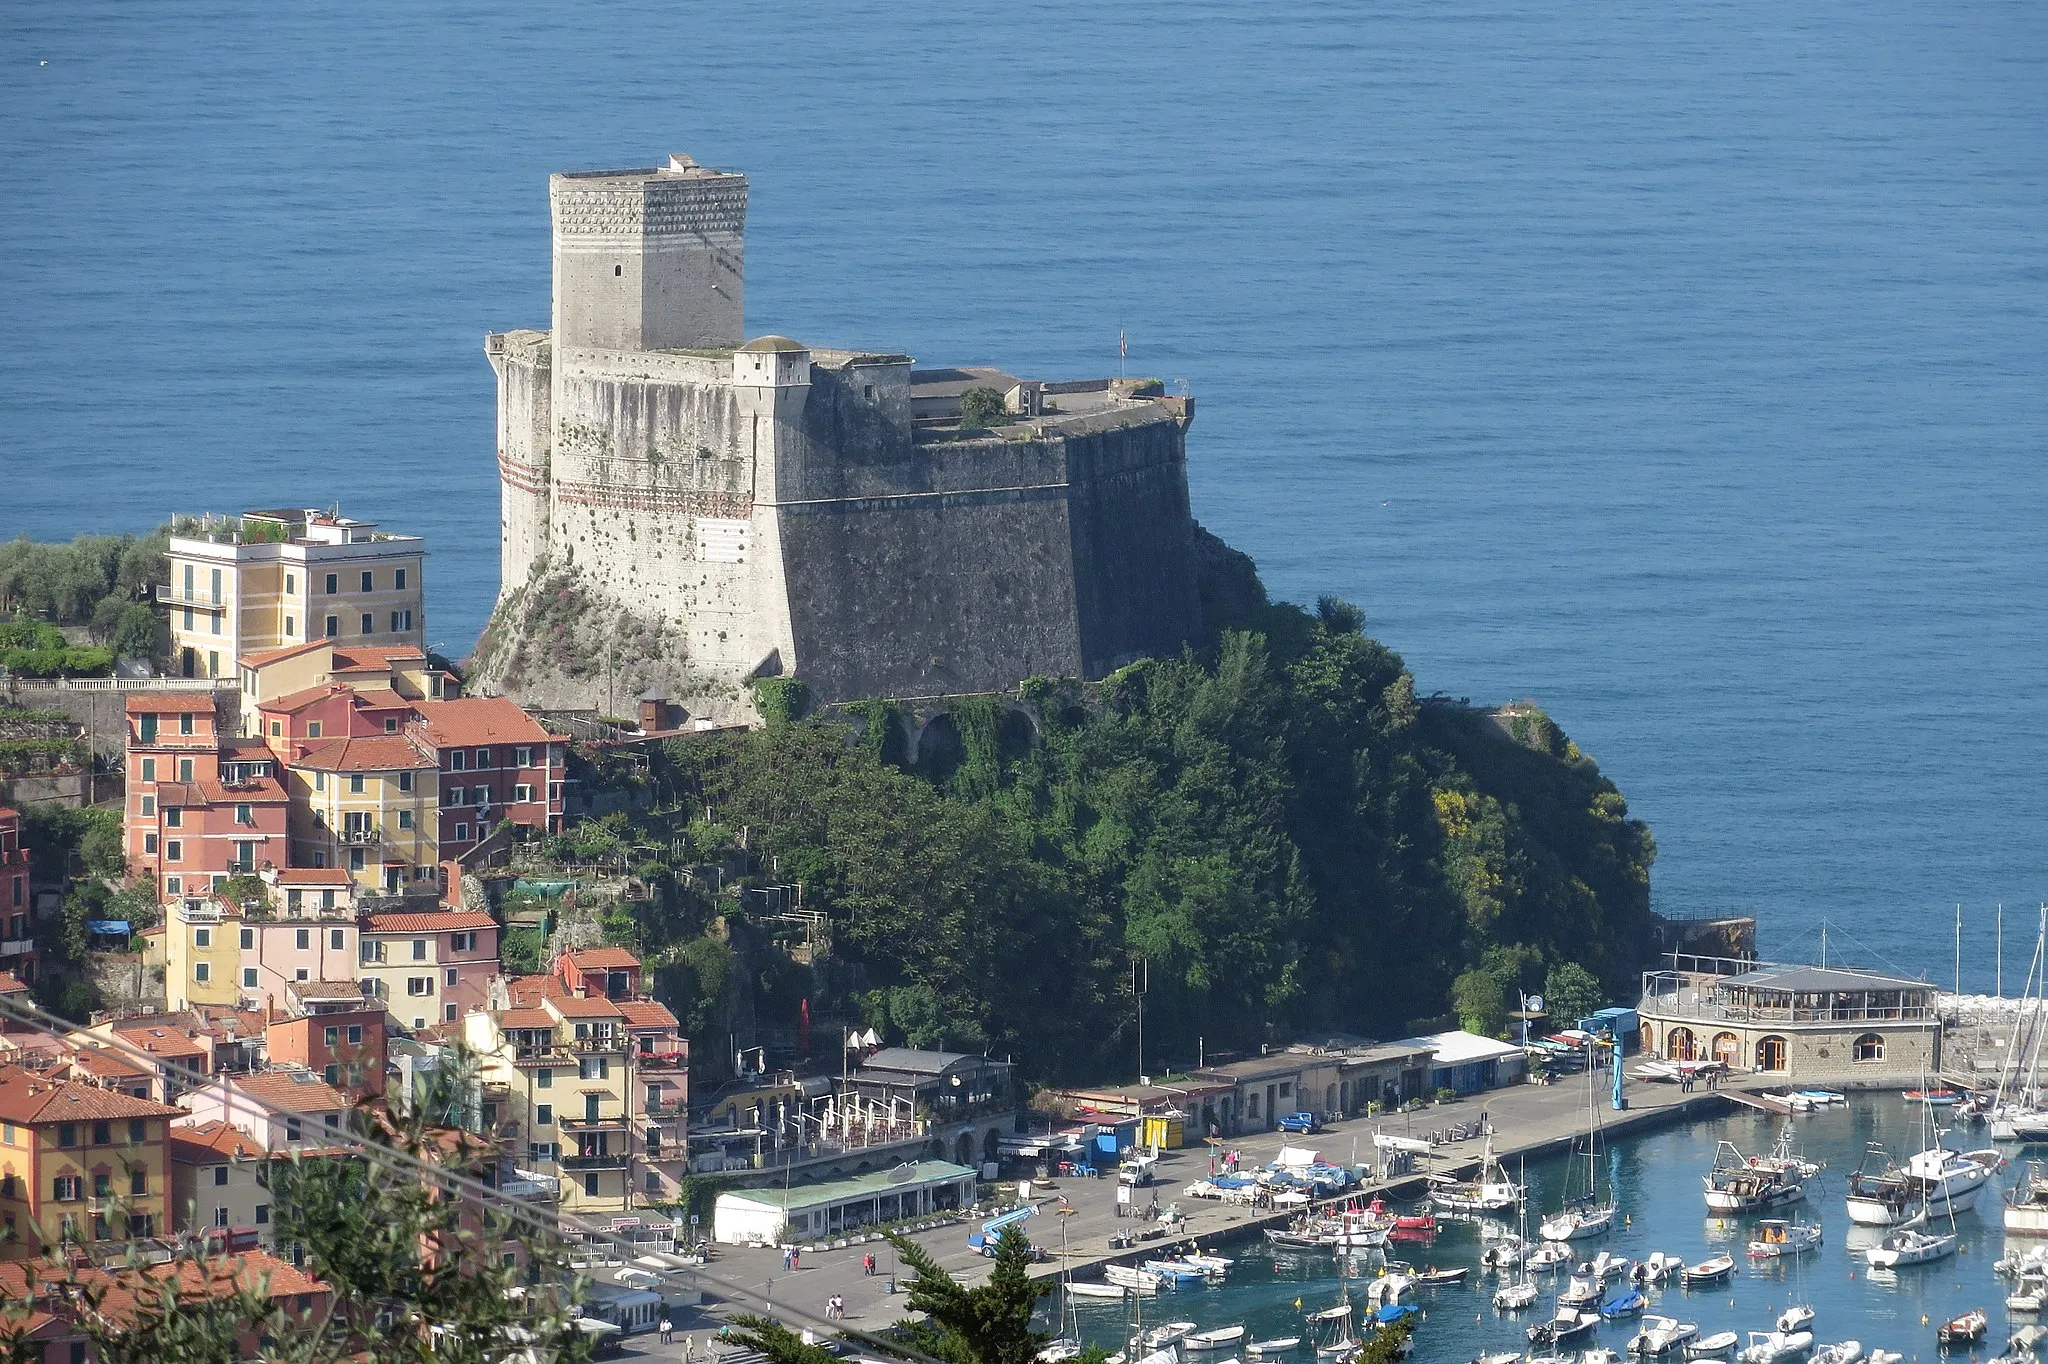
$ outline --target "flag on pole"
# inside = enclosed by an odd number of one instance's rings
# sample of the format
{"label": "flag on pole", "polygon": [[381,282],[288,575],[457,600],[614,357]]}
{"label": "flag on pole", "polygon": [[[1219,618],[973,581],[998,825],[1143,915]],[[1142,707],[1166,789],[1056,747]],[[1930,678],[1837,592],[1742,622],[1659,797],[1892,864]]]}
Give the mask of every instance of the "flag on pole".
{"label": "flag on pole", "polygon": [[1119,348],[1120,358],[1124,358],[1128,356],[1128,343],[1126,334],[1120,327],[1119,334]]}

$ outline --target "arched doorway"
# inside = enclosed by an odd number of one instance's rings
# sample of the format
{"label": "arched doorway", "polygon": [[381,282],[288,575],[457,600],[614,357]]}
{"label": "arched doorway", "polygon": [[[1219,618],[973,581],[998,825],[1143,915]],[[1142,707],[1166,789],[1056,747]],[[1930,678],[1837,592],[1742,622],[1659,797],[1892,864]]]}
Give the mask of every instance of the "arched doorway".
{"label": "arched doorway", "polygon": [[1335,1113],[1339,1111],[1338,1104],[1338,1087],[1334,1084],[1326,1085],[1325,1103],[1324,1107],[1326,1113]]}
{"label": "arched doorway", "polygon": [[1881,1034],[1867,1033],[1856,1037],[1852,1045],[1852,1057],[1855,1062],[1864,1063],[1873,1063],[1882,1062],[1885,1058],[1885,1040]]}
{"label": "arched doorway", "polygon": [[1000,1155],[1000,1137],[998,1129],[992,1127],[986,1132],[983,1142],[983,1157],[985,1162],[997,1162]]}
{"label": "arched doorway", "polygon": [[973,1165],[973,1151],[972,1134],[964,1131],[958,1138],[955,1149],[956,1163],[963,1166]]}
{"label": "arched doorway", "polygon": [[1757,1072],[1781,1072],[1786,1069],[1787,1059],[1786,1039],[1780,1036],[1773,1035],[1758,1039],[1755,1050]]}
{"label": "arched doorway", "polygon": [[1713,1041],[1713,1059],[1732,1069],[1739,1067],[1740,1057],[1740,1041],[1736,1034],[1729,1032],[1723,1032],[1716,1035]]}
{"label": "arched doorway", "polygon": [[1666,1059],[1684,1061],[1694,1060],[1694,1037],[1689,1028],[1675,1027],[1668,1031],[1666,1039]]}

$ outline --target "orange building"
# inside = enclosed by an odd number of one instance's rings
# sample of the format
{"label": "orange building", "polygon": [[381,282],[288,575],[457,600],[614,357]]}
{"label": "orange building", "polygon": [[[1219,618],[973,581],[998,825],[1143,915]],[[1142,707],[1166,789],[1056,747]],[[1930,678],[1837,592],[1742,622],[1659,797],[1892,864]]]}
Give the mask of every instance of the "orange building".
{"label": "orange building", "polygon": [[19,1065],[0,1066],[0,1260],[32,1260],[66,1239],[97,1242],[169,1235],[168,1201],[171,1185],[166,1142],[168,1120],[184,1116],[178,1108],[89,1084],[63,1079]]}
{"label": "orange building", "polygon": [[[311,1330],[324,1321],[333,1308],[332,1287],[266,1252],[251,1251],[200,1261],[185,1260],[118,1268],[57,1268],[42,1264],[0,1262],[0,1300],[32,1305],[17,1324],[35,1352],[25,1356],[42,1364],[82,1364],[91,1357],[88,1339],[77,1323],[78,1299],[67,1285],[76,1284],[97,1298],[97,1310],[115,1326],[125,1328],[136,1319],[139,1298],[160,1303],[164,1285],[170,1283],[181,1306],[228,1298],[242,1290],[260,1290],[297,1330]],[[251,1332],[241,1341],[241,1357],[255,1359],[263,1345]]]}
{"label": "orange building", "polygon": [[35,942],[31,928],[30,885],[30,853],[20,842],[20,816],[17,810],[0,805],[0,972],[7,972],[23,982],[33,983],[36,971]]}
{"label": "orange building", "polygon": [[405,730],[432,756],[439,770],[439,845],[442,857],[456,860],[484,839],[501,819],[547,834],[561,830],[566,736],[551,734],[515,703],[504,697],[471,697],[416,705],[419,718]]}
{"label": "orange building", "polygon": [[286,987],[285,1016],[271,1020],[267,1030],[267,1052],[271,1064],[302,1067],[353,1100],[384,1094],[387,1059],[386,1011],[379,1002],[366,1000],[353,981],[292,984]]}
{"label": "orange building", "polygon": [[161,899],[202,895],[231,874],[255,874],[264,864],[287,864],[286,792],[278,777],[276,757],[260,742],[221,735],[212,694],[165,693],[128,696],[125,706],[127,724],[125,850],[131,870],[149,872]]}

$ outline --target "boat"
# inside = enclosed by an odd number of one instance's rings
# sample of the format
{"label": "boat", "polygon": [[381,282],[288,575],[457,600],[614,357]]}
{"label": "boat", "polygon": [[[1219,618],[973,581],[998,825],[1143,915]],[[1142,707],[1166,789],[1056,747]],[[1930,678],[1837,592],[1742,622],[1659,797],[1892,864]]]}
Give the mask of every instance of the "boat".
{"label": "boat", "polygon": [[1658,1251],[1652,1253],[1632,1268],[1631,1277],[1635,1283],[1648,1285],[1660,1284],[1682,1271],[1683,1263],[1681,1257]]}
{"label": "boat", "polygon": [[1131,1290],[1123,1286],[1112,1284],[1102,1284],[1086,1282],[1076,1282],[1068,1285],[1067,1291],[1074,1296],[1093,1299],[1123,1299]]}
{"label": "boat", "polygon": [[1274,1246],[1285,1249],[1322,1249],[1328,1244],[1313,1235],[1288,1229],[1270,1228],[1264,1232],[1267,1241]]}
{"label": "boat", "polygon": [[1944,1348],[1974,1344],[1982,1338],[1988,1328],[1988,1315],[1979,1307],[1963,1313],[1940,1324],[1937,1328],[1937,1343]]}
{"label": "boat", "polygon": [[1955,1254],[1959,1238],[1954,1231],[1943,1234],[1931,1232],[1922,1225],[1902,1225],[1893,1229],[1879,1245],[1869,1248],[1865,1253],[1867,1262],[1872,1268],[1889,1269],[1927,1263]]}
{"label": "boat", "polygon": [[1822,1243],[1822,1228],[1817,1225],[1766,1219],[1758,1224],[1756,1239],[1750,1240],[1748,1254],[1751,1258],[1765,1259],[1795,1256],[1818,1249]]}
{"label": "boat", "polygon": [[1873,1348],[1867,1357],[1866,1364],[1903,1364],[1904,1357],[1901,1352],[1889,1351],[1879,1348]]}
{"label": "boat", "polygon": [[1647,1309],[1648,1301],[1641,1291],[1629,1286],[1615,1297],[1601,1304],[1598,1309],[1601,1316],[1608,1321],[1621,1320],[1640,1315]]}
{"label": "boat", "polygon": [[1528,1253],[1525,1264],[1531,1271],[1540,1272],[1548,1271],[1572,1263],[1574,1258],[1569,1250],[1562,1244],[1544,1244]]}
{"label": "boat", "polygon": [[1482,1269],[1495,1271],[1513,1268],[1521,1264],[1526,1257],[1527,1251],[1517,1238],[1513,1240],[1495,1242],[1484,1247],[1481,1253],[1480,1262]]}
{"label": "boat", "polygon": [[[1915,1207],[1924,1204],[1931,1215],[1940,1216],[1969,1210],[1992,1175],[2006,1162],[1993,1148],[1960,1153],[1939,1144],[1910,1157],[1903,1166],[1890,1165],[1875,1174],[1861,1168],[1851,1176],[1846,1208],[1852,1221],[1860,1225],[1893,1226],[1907,1220]],[[1882,1150],[1873,1143],[1869,1153],[1882,1155]]]}
{"label": "boat", "polygon": [[1745,1156],[1728,1140],[1718,1142],[1715,1162],[1703,1178],[1705,1204],[1710,1211],[1723,1214],[1742,1214],[1772,1210],[1805,1199],[1803,1177],[1796,1166],[1789,1167],[1775,1161],[1759,1163],[1757,1159]]}
{"label": "boat", "polygon": [[1618,1255],[1603,1249],[1590,1261],[1581,1267],[1581,1271],[1600,1281],[1621,1276],[1627,1273],[1630,1267],[1630,1261],[1624,1256]]}
{"label": "boat", "polygon": [[1696,1323],[1682,1322],[1673,1317],[1652,1315],[1644,1317],[1638,1330],[1628,1343],[1627,1352],[1633,1355],[1658,1357],[1683,1349],[1698,1337],[1698,1327]]}
{"label": "boat", "polygon": [[1213,1275],[1224,1274],[1235,1263],[1234,1259],[1197,1251],[1183,1253],[1179,1258],[1183,1262],[1201,1269]]}
{"label": "boat", "polygon": [[1823,1089],[1801,1089],[1793,1092],[1817,1104],[1825,1105],[1846,1104],[1846,1095],[1840,1092]]}
{"label": "boat", "polygon": [[2026,1178],[2015,1180],[2005,1194],[2002,1215],[2004,1229],[2009,1233],[2028,1235],[2048,1235],[2048,1174],[2039,1160],[2027,1161]]}
{"label": "boat", "polygon": [[1599,1143],[1599,1113],[1593,1086],[1594,1069],[1589,1044],[1586,1070],[1588,1087],[1588,1125],[1587,1162],[1588,1181],[1587,1190],[1582,1196],[1567,1201],[1563,1207],[1539,1225],[1539,1235],[1544,1241],[1565,1242],[1606,1234],[1613,1228],[1617,1211],[1610,1185],[1606,1202],[1600,1202],[1597,1194],[1596,1149]]}
{"label": "boat", "polygon": [[2021,1277],[2005,1300],[2008,1313],[2030,1315],[2040,1313],[2048,1299],[2048,1279],[2038,1274],[2029,1274]]}
{"label": "boat", "polygon": [[[1497,1242],[1487,1247],[1487,1251],[1500,1250],[1503,1256],[1495,1260],[1493,1266],[1501,1272],[1501,1281],[1493,1299],[1496,1309],[1505,1312],[1521,1311],[1533,1306],[1539,1294],[1529,1270],[1523,1269],[1517,1272],[1515,1268],[1526,1256],[1527,1206],[1525,1201],[1517,1207],[1517,1233],[1496,1232]],[[1563,1250],[1563,1246],[1545,1245],[1538,1248],[1542,1251]],[[1498,1226],[1492,1223],[1482,1223],[1482,1232]],[[1526,1177],[1526,1161],[1521,1170]]]}
{"label": "boat", "polygon": [[1721,1331],[1697,1338],[1683,1348],[1687,1359],[1724,1357],[1739,1344],[1740,1338],[1734,1331]]}
{"label": "boat", "polygon": [[1414,1285],[1413,1277],[1404,1269],[1397,1269],[1389,1266],[1386,1272],[1368,1282],[1365,1289],[1368,1302],[1375,1305],[1396,1304],[1411,1291]]}
{"label": "boat", "polygon": [[1721,1253],[1695,1264],[1686,1266],[1682,1272],[1683,1281],[1688,1288],[1721,1283],[1732,1275],[1736,1266],[1732,1256]]}
{"label": "boat", "polygon": [[1429,1197],[1430,1204],[1448,1211],[1488,1214],[1511,1214],[1520,1206],[1526,1194],[1525,1187],[1508,1178],[1494,1152],[1491,1132],[1485,1138],[1480,1169],[1475,1179],[1463,1181],[1446,1180],[1430,1188]]}
{"label": "boat", "polygon": [[1416,1284],[1421,1287],[1432,1287],[1464,1282],[1470,1272],[1469,1267],[1460,1267],[1452,1269],[1439,1269],[1432,1267],[1416,1273],[1413,1277]]}
{"label": "boat", "polygon": [[1127,1288],[1156,1289],[1160,1281],[1159,1276],[1138,1267],[1111,1264],[1104,1266],[1104,1276],[1111,1283]]}
{"label": "boat", "polygon": [[1775,1330],[1780,1334],[1790,1335],[1804,1330],[1810,1330],[1816,1318],[1816,1314],[1812,1306],[1796,1305],[1788,1307],[1781,1312],[1775,1323]]}
{"label": "boat", "polygon": [[1903,1096],[1908,1102],[1920,1102],[1932,1107],[1948,1107],[1957,1104],[1963,1097],[1962,1093],[1953,1089],[1941,1088],[1906,1091]]}
{"label": "boat", "polygon": [[1863,1350],[1859,1341],[1849,1340],[1822,1347],[1811,1358],[1811,1364],[1855,1364],[1863,1358]]}
{"label": "boat", "polygon": [[1567,1286],[1559,1292],[1557,1300],[1559,1306],[1577,1309],[1589,1309],[1595,1306],[1602,1297],[1603,1289],[1598,1281],[1585,1277],[1573,1276]]}
{"label": "boat", "polygon": [[1551,1346],[1590,1332],[1601,1320],[1598,1313],[1560,1306],[1553,1317],[1529,1326],[1525,1332],[1531,1343],[1542,1346]]}
{"label": "boat", "polygon": [[1505,1351],[1492,1353],[1483,1353],[1475,1357],[1471,1364],[1522,1364],[1523,1356],[1522,1351]]}
{"label": "boat", "polygon": [[1494,1294],[1493,1303],[1498,1311],[1516,1311],[1525,1310],[1536,1302],[1539,1295],[1536,1285],[1532,1282],[1525,1280],[1521,1282],[1501,1285]]}
{"label": "boat", "polygon": [[1033,1356],[1034,1364],[1064,1364],[1068,1361],[1078,1358],[1086,1350],[1086,1346],[1074,1339],[1061,1338],[1053,1341],[1039,1351]]}
{"label": "boat", "polygon": [[1289,1336],[1251,1342],[1245,1346],[1245,1352],[1249,1355],[1260,1356],[1281,1354],[1293,1351],[1301,1345],[1303,1337],[1298,1336]]}
{"label": "boat", "polygon": [[1204,1270],[1178,1261],[1148,1260],[1141,1262],[1140,1268],[1154,1276],[1164,1283],[1174,1286],[1187,1285],[1206,1281],[1209,1276]]}
{"label": "boat", "polygon": [[1359,1343],[1352,1330],[1353,1308],[1347,1299],[1338,1305],[1309,1314],[1308,1319],[1317,1357],[1327,1359],[1345,1358],[1355,1352]]}
{"label": "boat", "polygon": [[1147,1352],[1167,1349],[1180,1342],[1196,1329],[1197,1324],[1191,1321],[1178,1321],[1161,1324],[1146,1331],[1139,1337],[1139,1342]]}
{"label": "boat", "polygon": [[1621,1356],[1613,1350],[1605,1347],[1591,1347],[1581,1352],[1578,1364],[1621,1364]]}
{"label": "boat", "polygon": [[1806,1354],[1814,1346],[1811,1332],[1784,1333],[1783,1332],[1749,1332],[1749,1343],[1739,1354],[1742,1364],[1774,1364]]}
{"label": "boat", "polygon": [[1246,1328],[1239,1324],[1190,1333],[1179,1340],[1179,1348],[1185,1353],[1211,1352],[1230,1348],[1239,1344],[1246,1333]]}

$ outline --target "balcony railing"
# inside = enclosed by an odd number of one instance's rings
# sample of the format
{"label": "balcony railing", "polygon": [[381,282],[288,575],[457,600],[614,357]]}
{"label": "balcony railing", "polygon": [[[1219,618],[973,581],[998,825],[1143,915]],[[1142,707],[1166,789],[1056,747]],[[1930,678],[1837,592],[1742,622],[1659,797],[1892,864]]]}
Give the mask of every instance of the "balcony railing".
{"label": "balcony railing", "polygon": [[589,1171],[619,1169],[627,1168],[628,1156],[623,1153],[598,1155],[564,1155],[557,1161],[564,1170]]}
{"label": "balcony railing", "polygon": [[687,1116],[687,1101],[679,1099],[646,1103],[642,1111],[645,1117],[652,1120],[667,1120]]}
{"label": "balcony railing", "polygon": [[628,1050],[627,1039],[622,1035],[595,1035],[583,1037],[572,1037],[567,1044],[574,1051],[592,1053],[615,1053]]}
{"label": "balcony railing", "polygon": [[562,1129],[569,1132],[607,1130],[625,1130],[628,1121],[622,1113],[595,1117],[558,1117],[557,1122]]}
{"label": "balcony railing", "polygon": [[635,1052],[635,1061],[642,1072],[663,1072],[684,1071],[688,1069],[688,1054],[685,1050],[674,1052]]}
{"label": "balcony railing", "polygon": [[171,584],[156,584],[155,589],[155,598],[158,602],[215,609],[223,608],[225,603],[209,591],[186,590]]}
{"label": "balcony railing", "polygon": [[510,1197],[533,1201],[550,1202],[558,1201],[561,1197],[561,1182],[549,1175],[517,1178],[504,1181],[499,1186],[501,1192]]}

